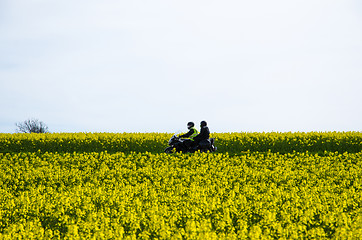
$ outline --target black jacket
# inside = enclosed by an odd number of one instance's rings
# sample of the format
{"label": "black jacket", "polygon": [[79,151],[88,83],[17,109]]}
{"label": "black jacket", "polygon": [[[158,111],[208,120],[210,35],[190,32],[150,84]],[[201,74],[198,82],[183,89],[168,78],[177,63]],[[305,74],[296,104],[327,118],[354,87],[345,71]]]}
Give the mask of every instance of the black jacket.
{"label": "black jacket", "polygon": [[194,137],[194,141],[199,143],[200,141],[204,140],[209,139],[210,133],[209,128],[207,126],[203,126],[205,127],[202,127],[200,133],[196,136]]}

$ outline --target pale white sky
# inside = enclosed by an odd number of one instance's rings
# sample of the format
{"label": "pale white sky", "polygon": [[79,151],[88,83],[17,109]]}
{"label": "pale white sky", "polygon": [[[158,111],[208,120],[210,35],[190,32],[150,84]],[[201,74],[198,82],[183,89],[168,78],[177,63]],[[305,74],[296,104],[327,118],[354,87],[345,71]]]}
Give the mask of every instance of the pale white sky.
{"label": "pale white sky", "polygon": [[362,131],[362,2],[358,0],[254,0],[209,0],[191,1],[155,0],[151,1],[141,0],[124,1],[118,0],[0,0],[0,132],[15,132],[15,123],[31,118],[36,118],[46,123],[51,132],[173,132],[177,130],[186,130],[186,123],[193,120],[198,127],[200,120],[206,120],[212,132],[329,131]]}

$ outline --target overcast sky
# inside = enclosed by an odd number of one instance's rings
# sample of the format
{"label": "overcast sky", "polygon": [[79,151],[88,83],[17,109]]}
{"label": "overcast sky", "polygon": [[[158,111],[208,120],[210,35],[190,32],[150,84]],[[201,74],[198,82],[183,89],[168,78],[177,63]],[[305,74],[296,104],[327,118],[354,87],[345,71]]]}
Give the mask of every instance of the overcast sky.
{"label": "overcast sky", "polygon": [[31,118],[36,118],[46,123],[51,132],[172,132],[185,129],[188,121],[194,121],[198,127],[201,120],[206,120],[212,132],[331,131],[362,131],[362,1],[358,0],[193,0],[176,1],[172,0],[75,0],[0,0],[0,132],[15,133],[15,123]]}

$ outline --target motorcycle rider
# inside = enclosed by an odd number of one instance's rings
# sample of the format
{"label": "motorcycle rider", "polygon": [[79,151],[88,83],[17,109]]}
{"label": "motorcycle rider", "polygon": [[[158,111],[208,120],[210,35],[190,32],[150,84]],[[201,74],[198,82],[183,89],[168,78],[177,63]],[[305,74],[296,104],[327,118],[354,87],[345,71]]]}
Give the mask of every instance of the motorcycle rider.
{"label": "motorcycle rider", "polygon": [[200,133],[196,136],[193,138],[194,142],[195,145],[193,146],[197,146],[201,141],[209,139],[210,133],[209,128],[207,126],[207,122],[205,121],[201,121],[200,124]]}
{"label": "motorcycle rider", "polygon": [[187,127],[190,130],[185,134],[177,136],[180,138],[189,138],[184,141],[184,145],[188,148],[189,148],[194,145],[193,142],[194,142],[194,138],[198,135],[198,131],[197,130],[194,126],[194,123],[192,122],[188,122]]}

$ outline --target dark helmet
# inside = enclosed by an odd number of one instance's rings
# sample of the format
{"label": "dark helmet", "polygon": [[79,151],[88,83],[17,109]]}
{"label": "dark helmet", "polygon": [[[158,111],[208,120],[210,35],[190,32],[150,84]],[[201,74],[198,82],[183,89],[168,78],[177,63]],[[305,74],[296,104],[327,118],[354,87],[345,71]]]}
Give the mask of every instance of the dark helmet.
{"label": "dark helmet", "polygon": [[202,127],[207,126],[207,125],[206,121],[201,121],[200,126]]}
{"label": "dark helmet", "polygon": [[192,122],[188,122],[187,127],[189,129],[193,127],[194,127],[194,123]]}

